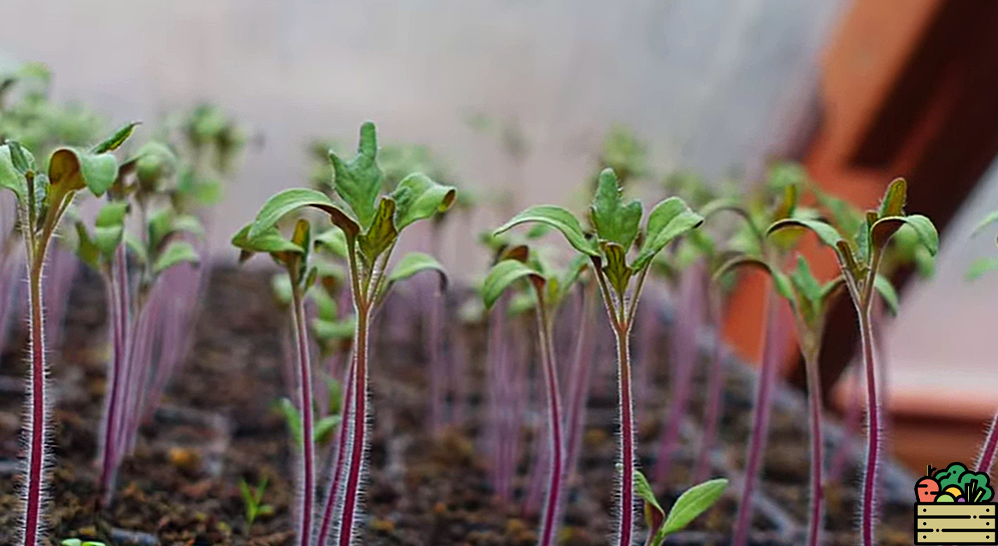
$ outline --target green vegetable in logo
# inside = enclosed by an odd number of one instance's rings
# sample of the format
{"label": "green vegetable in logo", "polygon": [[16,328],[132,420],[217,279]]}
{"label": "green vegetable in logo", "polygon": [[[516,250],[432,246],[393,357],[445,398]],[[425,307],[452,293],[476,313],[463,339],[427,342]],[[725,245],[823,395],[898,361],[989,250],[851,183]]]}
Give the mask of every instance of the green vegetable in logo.
{"label": "green vegetable in logo", "polygon": [[[943,493],[937,497],[936,502],[947,502],[944,497],[947,492],[955,499],[962,496],[966,502],[977,503],[989,502],[994,496],[994,491],[990,486],[988,474],[970,471],[962,464],[953,462],[945,470],[938,473],[935,477]],[[951,491],[955,487],[963,495],[955,495],[956,491]]]}

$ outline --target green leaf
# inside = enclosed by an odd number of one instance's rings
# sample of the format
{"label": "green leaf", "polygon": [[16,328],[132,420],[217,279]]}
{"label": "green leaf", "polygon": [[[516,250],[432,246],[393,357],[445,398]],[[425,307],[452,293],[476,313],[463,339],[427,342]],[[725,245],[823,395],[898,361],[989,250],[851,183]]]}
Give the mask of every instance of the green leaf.
{"label": "green leaf", "polygon": [[395,218],[397,229],[401,231],[407,226],[417,221],[425,219],[446,211],[454,204],[457,196],[456,188],[438,184],[422,173],[414,173],[404,178],[400,183],[392,195],[397,203],[397,209]]}
{"label": "green leaf", "polygon": [[398,234],[395,224],[396,203],[391,197],[385,197],[380,200],[377,213],[369,229],[358,238],[359,247],[361,254],[369,264],[373,264],[376,259],[396,241]]}
{"label": "green leaf", "polygon": [[657,204],[648,217],[647,228],[647,234],[638,255],[633,264],[634,270],[641,270],[667,245],[675,238],[702,224],[704,220],[702,216],[690,210],[684,201],[677,197],[672,197]]}
{"label": "green leaf", "polygon": [[695,486],[683,493],[672,507],[662,529],[666,535],[670,534],[682,529],[698,516],[709,508],[721,497],[728,485],[728,479],[714,479]]}
{"label": "green leaf", "polygon": [[626,263],[626,256],[622,247],[616,243],[610,242],[605,242],[601,245],[606,256],[606,265],[602,268],[608,280],[618,294],[623,297],[626,292],[633,270]]}
{"label": "green leaf", "polygon": [[94,195],[101,196],[111,187],[117,177],[118,171],[117,159],[109,153],[93,154],[78,151],[74,149],[64,147],[55,150],[52,154],[49,161],[48,176],[51,185],[58,187],[60,192],[64,193],[89,188]]}
{"label": "green leaf", "polygon": [[525,278],[529,279],[536,285],[545,283],[545,279],[537,272],[521,262],[513,260],[504,260],[493,266],[483,283],[481,291],[486,308],[491,309],[504,291],[515,281]]}
{"label": "green leaf", "polygon": [[799,293],[809,300],[816,302],[821,300],[823,293],[823,288],[814,276],[806,259],[802,256],[798,256],[797,264],[797,268],[791,273],[790,278]]}
{"label": "green leaf", "polygon": [[389,283],[394,283],[408,278],[420,272],[432,270],[438,272],[440,277],[440,285],[442,290],[446,286],[447,276],[443,266],[434,258],[430,255],[418,252],[412,252],[405,255],[393,268],[387,279]]}
{"label": "green leaf", "polygon": [[338,319],[338,306],[336,300],[321,285],[307,292],[310,299],[315,303],[316,315],[319,319],[329,321],[334,321]]}
{"label": "green leaf", "polygon": [[560,231],[573,248],[590,256],[600,256],[595,244],[586,237],[578,220],[572,213],[561,207],[550,205],[531,206],[520,213],[497,229],[493,234],[497,235],[506,231],[517,225],[525,223],[539,223],[548,225]]}
{"label": "green leaf", "polygon": [[907,216],[897,216],[881,218],[872,225],[870,233],[872,244],[878,248],[883,248],[901,227],[906,224],[915,230],[922,245],[933,255],[937,254],[939,242],[937,231],[931,220],[922,215],[911,215]]}
{"label": "green leaf", "polygon": [[377,200],[381,192],[384,175],[376,163],[377,147],[376,129],[373,122],[367,121],[361,126],[359,143],[357,155],[347,163],[330,150],[329,155],[334,171],[334,187],[337,193],[351,209],[363,229],[369,228],[375,216]]}
{"label": "green leaf", "polygon": [[[258,252],[263,252],[273,254],[285,252],[303,254],[304,250],[283,236],[276,228],[272,227],[253,237],[249,236],[253,223],[245,226],[233,236],[230,244],[250,254]],[[249,257],[244,255],[243,259]]]}
{"label": "green leaf", "polygon": [[259,211],[255,220],[251,226],[248,236],[252,239],[274,227],[284,216],[300,208],[307,207],[317,208],[329,214],[333,224],[339,227],[349,236],[356,236],[359,232],[359,226],[327,196],[323,193],[310,189],[296,188],[282,191],[270,198]]}
{"label": "green leaf", "polygon": [[12,191],[20,202],[25,202],[27,198],[27,194],[28,190],[24,175],[15,167],[11,153],[11,142],[0,147],[0,187],[6,188]]}
{"label": "green leaf", "polygon": [[648,545],[660,544],[661,540],[657,536],[665,521],[665,512],[656,498],[653,490],[646,478],[640,471],[635,470],[634,476],[635,480],[635,494],[644,501],[644,511],[646,526],[648,528],[649,536]]}
{"label": "green leaf", "polygon": [[300,449],[303,444],[303,436],[302,419],[297,409],[292,401],[287,398],[281,398],[276,405],[278,410],[284,418],[289,433],[295,446]]}
{"label": "green leaf", "polygon": [[989,257],[976,260],[967,270],[966,277],[968,281],[975,281],[987,273],[998,270],[998,257]]}
{"label": "green leaf", "polygon": [[89,267],[98,272],[101,272],[100,263],[101,252],[92,239],[87,231],[83,222],[78,220],[75,224],[76,235],[74,243],[74,250],[78,258]]}
{"label": "green leaf", "polygon": [[278,302],[283,306],[287,306],[291,304],[293,287],[289,276],[287,272],[279,272],[272,277],[271,281],[271,285],[273,293]]}
{"label": "green leaf", "polygon": [[105,204],[99,212],[95,222],[94,237],[93,242],[104,257],[110,258],[123,240],[125,218],[129,209],[128,202],[116,201]]}
{"label": "green leaf", "polygon": [[170,268],[181,263],[190,263],[195,265],[199,263],[199,255],[192,245],[186,241],[172,241],[158,257],[153,265],[153,273],[157,275]]}
{"label": "green leaf", "polygon": [[314,438],[316,443],[325,444],[331,440],[334,432],[342,419],[340,415],[330,415],[320,419],[315,423]]}
{"label": "green leaf", "polygon": [[[976,235],[980,233],[984,229],[988,226],[998,221],[998,210],[991,212],[982,219],[974,229],[973,234]],[[0,169],[2,169],[1,165]]]}
{"label": "green leaf", "polygon": [[642,207],[640,201],[634,199],[624,205],[621,198],[622,191],[612,169],[605,169],[600,173],[595,197],[590,209],[590,216],[599,239],[613,242],[621,246],[625,252],[630,249],[637,237],[642,213]]}
{"label": "green leaf", "polygon": [[141,124],[141,122],[131,122],[122,127],[109,137],[91,148],[90,152],[96,154],[100,154],[118,149],[131,135],[135,127]]}
{"label": "green leaf", "polygon": [[881,202],[878,212],[878,217],[901,216],[904,214],[904,207],[906,203],[906,198],[907,188],[906,181],[902,178],[897,178],[891,182],[885,193],[883,200]]}
{"label": "green leaf", "polygon": [[333,227],[316,236],[313,241],[317,249],[325,249],[337,257],[345,259],[348,257],[348,247],[346,237],[341,229],[337,227]]}
{"label": "green leaf", "polygon": [[738,255],[726,261],[717,268],[713,275],[713,281],[718,282],[728,273],[738,268],[747,267],[758,269],[768,274],[772,279],[778,294],[792,303],[790,304],[796,304],[796,300],[791,281],[785,274],[774,268],[767,262],[756,257],[744,255]]}
{"label": "green leaf", "polygon": [[135,170],[136,176],[146,189],[155,190],[160,187],[162,180],[173,175],[176,170],[178,161],[176,154],[165,143],[150,141],[143,145],[138,151],[135,158],[136,164]]}
{"label": "green leaf", "polygon": [[899,298],[895,288],[889,279],[879,274],[877,274],[874,280],[874,288],[879,292],[891,313],[891,314],[896,315],[898,311],[899,303]]}
{"label": "green leaf", "polygon": [[767,236],[770,236],[776,232],[785,229],[803,228],[814,232],[823,243],[834,248],[835,248],[838,242],[842,240],[842,237],[834,227],[824,221],[792,218],[787,218],[773,223],[767,230]]}
{"label": "green leaf", "polygon": [[356,323],[353,317],[333,321],[329,320],[315,319],[311,322],[313,332],[318,339],[326,341],[337,340],[352,340],[355,334]]}

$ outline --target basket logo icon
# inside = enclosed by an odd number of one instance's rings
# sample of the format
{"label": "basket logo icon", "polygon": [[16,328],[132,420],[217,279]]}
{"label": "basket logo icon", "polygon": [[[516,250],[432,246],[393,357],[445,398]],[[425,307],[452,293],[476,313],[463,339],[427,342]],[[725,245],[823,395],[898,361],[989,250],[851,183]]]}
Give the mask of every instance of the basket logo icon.
{"label": "basket logo icon", "polygon": [[972,544],[977,545],[998,545],[998,530],[996,526],[996,505],[993,501],[994,494],[988,473],[970,471],[963,463],[953,462],[944,471],[928,466],[927,474],[915,483],[916,498],[915,511],[914,545]]}

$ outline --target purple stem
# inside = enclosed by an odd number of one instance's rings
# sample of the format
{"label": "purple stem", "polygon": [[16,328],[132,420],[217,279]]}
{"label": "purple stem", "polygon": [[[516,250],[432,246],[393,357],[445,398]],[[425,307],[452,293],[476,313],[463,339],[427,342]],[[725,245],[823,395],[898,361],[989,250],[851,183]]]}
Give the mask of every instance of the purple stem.
{"label": "purple stem", "polygon": [[541,530],[540,546],[549,546],[554,543],[557,526],[557,517],[562,491],[563,467],[564,461],[562,429],[561,403],[553,343],[551,338],[552,328],[547,306],[543,298],[543,285],[536,285],[538,301],[538,327],[547,396],[549,415],[550,459],[550,470],[548,494]]}
{"label": "purple stem", "polygon": [[42,242],[42,247],[38,255],[28,260],[29,282],[29,304],[31,368],[28,388],[30,416],[26,424],[28,438],[26,486],[24,500],[25,504],[24,531],[24,546],[36,546],[40,538],[45,475],[44,471],[48,454],[46,438],[48,407],[46,388],[46,369],[44,327],[44,312],[42,288],[42,275],[44,267],[46,242]]}
{"label": "purple stem", "polygon": [[502,502],[511,502],[512,496],[506,477],[504,448],[508,442],[504,442],[504,421],[503,416],[506,391],[509,387],[507,379],[509,364],[508,354],[509,348],[505,337],[506,313],[506,300],[503,296],[497,304],[497,310],[492,313],[489,326],[488,361],[489,417],[487,421],[489,429],[488,436],[489,450],[492,454],[491,459],[491,480],[497,496]]}
{"label": "purple stem", "polygon": [[753,423],[744,476],[744,483],[738,510],[734,535],[733,546],[744,546],[747,542],[751,521],[754,490],[764,454],[769,428],[770,413],[772,401],[772,392],[776,378],[776,374],[781,354],[780,347],[783,337],[778,294],[770,285],[767,304],[766,332],[764,352],[753,414]]}
{"label": "purple stem", "polygon": [[205,285],[201,267],[188,267],[182,266],[172,268],[164,273],[160,281],[166,286],[162,289],[167,294],[176,296],[171,300],[164,324],[159,327],[162,329],[161,350],[154,378],[142,412],[144,420],[150,419],[159,405],[165,390],[173,373],[189,350],[194,341],[193,333],[196,307]]}
{"label": "purple stem", "polygon": [[343,476],[345,472],[345,461],[350,435],[350,429],[348,425],[347,412],[351,406],[354,392],[354,383],[351,379],[355,373],[356,358],[351,357],[349,368],[343,381],[346,386],[341,411],[342,419],[338,429],[335,450],[331,459],[333,466],[330,476],[330,484],[325,501],[322,520],[316,544],[321,545],[327,544],[329,535],[332,529],[333,515],[336,507],[341,504],[339,492],[341,488]]}
{"label": "purple stem", "polygon": [[998,433],[995,432],[998,427],[998,411],[997,411],[990,425],[984,445],[976,463],[976,471],[990,474],[994,463],[996,452],[996,448],[998,448]]}
{"label": "purple stem", "polygon": [[711,287],[708,294],[709,304],[710,323],[715,335],[711,353],[710,377],[707,389],[707,396],[704,420],[704,429],[701,438],[700,454],[693,476],[693,483],[700,483],[706,480],[710,474],[712,466],[710,456],[716,442],[717,432],[722,415],[724,389],[723,344],[720,334],[721,330],[722,310],[721,294],[716,288]]}
{"label": "purple stem", "polygon": [[300,546],[311,546],[312,519],[314,510],[315,485],[314,436],[313,422],[312,383],[307,328],[304,309],[303,294],[297,278],[292,274],[294,286],[292,293],[294,320],[296,334],[298,395],[301,402],[300,409],[302,418],[301,473],[299,482],[301,489],[300,496],[298,537]]}
{"label": "purple stem", "polygon": [[351,438],[346,462],[347,472],[338,542],[339,546],[348,546],[352,543],[364,463],[368,415],[367,410],[368,344],[370,308],[366,305],[357,307],[356,359],[352,381],[354,383],[353,410],[350,416]]}
{"label": "purple stem", "polygon": [[161,323],[161,314],[164,294],[155,288],[152,295],[139,316],[144,315],[137,327],[133,343],[133,362],[129,365],[136,371],[133,377],[135,381],[129,386],[129,390],[135,393],[132,404],[126,408],[125,425],[125,437],[126,453],[133,452],[141,415],[146,403],[152,366],[152,351],[156,325]]}
{"label": "purple stem", "polygon": [[447,390],[447,367],[443,357],[442,345],[443,341],[442,330],[442,319],[444,302],[443,295],[438,282],[433,291],[423,298],[428,307],[428,329],[426,342],[428,346],[429,355],[430,393],[431,402],[430,429],[432,434],[438,435],[446,423],[445,410]]}
{"label": "purple stem", "polygon": [[683,272],[680,284],[679,302],[675,328],[671,340],[675,371],[673,378],[672,393],[668,413],[668,420],[658,450],[658,457],[653,474],[656,480],[663,482],[667,480],[672,456],[678,444],[683,420],[692,385],[693,374],[698,354],[697,335],[699,326],[702,321],[702,282],[704,271],[703,266],[694,266]]}
{"label": "purple stem", "polygon": [[824,493],[823,488],[823,473],[824,455],[823,451],[824,437],[822,431],[822,412],[823,406],[820,381],[819,356],[820,340],[815,340],[814,350],[804,350],[810,429],[811,454],[810,491],[810,516],[808,530],[808,546],[819,546],[823,522]]}
{"label": "purple stem", "polygon": [[591,370],[596,343],[594,333],[595,307],[594,302],[596,298],[592,287],[585,287],[582,292],[577,342],[573,361],[574,365],[570,375],[571,389],[566,437],[566,468],[571,469],[576,468],[581,442],[584,424],[585,410],[587,404],[591,379]]}
{"label": "purple stem", "polygon": [[107,394],[106,411],[103,426],[101,457],[101,477],[100,482],[103,505],[109,505],[112,498],[117,467],[118,449],[117,433],[123,384],[126,380],[125,365],[125,351],[127,339],[128,292],[127,287],[127,276],[124,265],[124,245],[119,245],[114,256],[107,282],[108,302],[112,326],[113,352],[109,376],[110,389]]}
{"label": "purple stem", "polygon": [[[871,310],[869,305],[856,308],[861,314],[859,320],[865,373],[867,396],[867,423],[868,437],[865,472],[863,480],[861,515],[861,534],[863,546],[874,546],[874,522],[876,510],[876,487],[879,468],[879,456],[881,437],[881,409],[878,398],[877,371],[872,324]],[[871,270],[876,271],[875,267]]]}

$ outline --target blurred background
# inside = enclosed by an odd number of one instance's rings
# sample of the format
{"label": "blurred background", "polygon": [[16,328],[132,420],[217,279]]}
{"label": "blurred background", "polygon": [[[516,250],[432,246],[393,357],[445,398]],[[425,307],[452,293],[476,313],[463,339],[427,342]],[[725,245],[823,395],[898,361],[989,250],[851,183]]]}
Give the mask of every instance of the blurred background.
{"label": "blurred background", "polygon": [[[458,182],[492,206],[481,207],[447,232],[441,259],[458,277],[468,278],[485,270],[468,234],[495,225],[505,213],[533,203],[552,202],[579,208],[605,135],[624,126],[646,145],[650,179],[686,168],[714,181],[758,182],[772,156],[800,161],[819,185],[860,205],[873,206],[891,178],[905,175],[911,187],[909,211],[928,214],[943,231],[943,249],[933,278],[924,280],[902,271],[896,281],[903,287],[901,312],[885,336],[894,450],[913,469],[972,460],[998,398],[993,334],[998,323],[998,274],[968,283],[965,272],[977,258],[998,254],[992,233],[971,238],[973,227],[998,201],[998,3],[933,0],[636,0],[611,3],[593,0],[520,1],[379,0],[353,3],[306,0],[178,0],[157,3],[126,0],[13,0],[4,3],[5,29],[0,48],[4,62],[38,61],[51,68],[53,99],[84,104],[114,124],[137,119],[152,127],[168,112],[209,100],[217,104],[251,130],[252,140],[239,181],[231,187],[211,235],[214,260],[235,261],[228,239],[275,190],[306,184],[312,168],[306,149],[315,138],[352,145],[360,122],[375,119],[382,143],[409,142],[428,145]],[[855,348],[855,321],[847,304],[836,310],[824,366],[835,410],[850,404],[847,367]],[[726,336],[749,362],[758,356],[761,283],[748,280],[731,301]],[[787,381],[802,383],[796,356],[788,355]],[[425,245],[425,236],[406,235],[411,247]]]}

